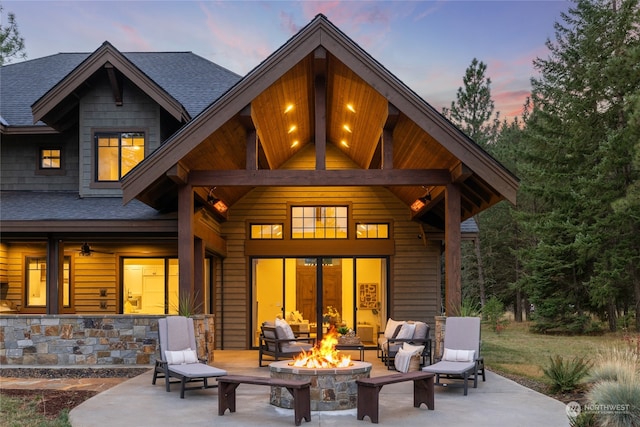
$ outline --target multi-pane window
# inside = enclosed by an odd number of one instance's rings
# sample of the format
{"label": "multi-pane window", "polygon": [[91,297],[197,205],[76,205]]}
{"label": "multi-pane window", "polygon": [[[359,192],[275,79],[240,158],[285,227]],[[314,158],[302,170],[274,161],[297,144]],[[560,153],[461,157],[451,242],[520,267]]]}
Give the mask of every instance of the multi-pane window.
{"label": "multi-pane window", "polygon": [[294,206],[291,211],[292,229],[292,239],[347,239],[348,235],[347,231],[348,227],[348,208],[345,206]]}
{"label": "multi-pane window", "polygon": [[[46,306],[46,287],[47,267],[46,258],[42,257],[26,257],[26,292],[27,296],[26,305],[30,307],[42,307]],[[65,256],[63,266],[63,306],[68,308],[71,304],[70,299],[70,257]]]}
{"label": "multi-pane window", "polygon": [[389,239],[389,224],[383,223],[359,223],[356,227],[356,239]]}
{"label": "multi-pane window", "polygon": [[40,151],[40,169],[61,169],[61,149],[42,148]]}
{"label": "multi-pane window", "polygon": [[144,159],[145,143],[145,135],[141,132],[125,132],[121,133],[99,133],[95,135],[97,150],[97,181],[117,181],[125,175],[134,167]]}
{"label": "multi-pane window", "polygon": [[250,235],[252,239],[283,239],[283,224],[251,224]]}

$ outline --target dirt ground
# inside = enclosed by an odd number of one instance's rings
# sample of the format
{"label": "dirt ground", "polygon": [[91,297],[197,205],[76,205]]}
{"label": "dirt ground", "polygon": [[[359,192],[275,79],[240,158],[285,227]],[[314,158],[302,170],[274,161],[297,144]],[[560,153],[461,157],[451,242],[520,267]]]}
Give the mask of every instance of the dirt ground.
{"label": "dirt ground", "polygon": [[[70,410],[100,392],[95,390],[62,390],[41,388],[37,389],[32,389],[0,387],[0,396],[10,396],[20,398],[27,404],[35,404],[37,410],[48,418],[54,419],[65,409]],[[95,369],[89,368],[55,368],[51,369],[43,368],[9,368],[0,370],[0,377],[29,378],[42,378],[46,379],[61,378],[117,378],[125,381],[146,372],[149,368],[99,368]]]}

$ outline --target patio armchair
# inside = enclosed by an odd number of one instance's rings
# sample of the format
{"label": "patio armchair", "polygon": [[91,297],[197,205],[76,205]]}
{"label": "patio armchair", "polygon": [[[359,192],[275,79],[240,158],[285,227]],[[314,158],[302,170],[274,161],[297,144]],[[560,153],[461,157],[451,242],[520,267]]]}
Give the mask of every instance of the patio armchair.
{"label": "patio armchair", "polygon": [[[445,324],[444,351],[441,360],[429,366],[423,367],[422,371],[434,373],[436,377],[435,385],[446,386],[462,386],[466,397],[468,389],[468,380],[473,379],[473,387],[477,388],[478,374],[485,381],[484,361],[480,354],[480,317],[448,317]],[[462,380],[462,384],[457,384],[453,382],[440,383],[441,377],[453,380]]]}
{"label": "patio armchair", "polygon": [[[197,358],[194,324],[193,319],[180,316],[170,316],[170,317],[158,319],[158,327],[160,351],[160,356],[155,363],[152,384],[155,385],[157,378],[165,378],[166,392],[170,392],[170,385],[174,383],[181,383],[180,398],[184,398],[185,390],[209,388],[217,387],[217,381],[210,385],[207,379],[227,375],[227,371],[207,365],[204,361]],[[192,383],[201,384],[197,386],[186,386]],[[171,382],[171,377],[180,380]]]}
{"label": "patio armchair", "polygon": [[263,367],[263,359],[265,355],[272,357],[274,362],[282,359],[293,358],[303,351],[308,352],[313,348],[315,340],[307,335],[303,337],[296,337],[293,331],[286,321],[277,318],[275,322],[264,322],[261,326],[261,332],[259,341],[259,366]]}
{"label": "patio armchair", "polygon": [[[425,366],[431,363],[432,343],[430,336],[430,326],[424,322],[418,321],[411,321],[397,322],[397,320],[394,332],[390,338],[386,338],[379,340],[381,358],[383,363],[391,370],[394,366],[394,359],[400,349],[410,346],[413,348],[422,348],[419,352],[420,366]],[[394,322],[390,318],[389,322]]]}

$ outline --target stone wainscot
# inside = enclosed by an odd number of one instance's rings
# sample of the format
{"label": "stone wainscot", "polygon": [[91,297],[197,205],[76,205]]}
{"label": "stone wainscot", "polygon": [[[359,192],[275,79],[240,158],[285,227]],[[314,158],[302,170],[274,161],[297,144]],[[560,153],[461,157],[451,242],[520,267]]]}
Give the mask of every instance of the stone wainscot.
{"label": "stone wainscot", "polygon": [[[68,366],[73,365],[153,365],[159,354],[157,319],[164,316],[118,315],[0,315],[0,365]],[[213,316],[195,316],[198,355],[209,362],[213,362]]]}

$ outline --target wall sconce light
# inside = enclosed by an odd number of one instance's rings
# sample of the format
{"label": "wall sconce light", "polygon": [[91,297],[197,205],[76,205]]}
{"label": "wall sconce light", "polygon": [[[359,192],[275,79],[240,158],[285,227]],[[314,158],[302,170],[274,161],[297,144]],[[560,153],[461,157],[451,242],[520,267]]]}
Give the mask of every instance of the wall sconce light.
{"label": "wall sconce light", "polygon": [[412,211],[417,212],[421,210],[424,206],[426,206],[429,201],[431,201],[431,196],[429,191],[427,188],[427,193],[423,196],[417,199],[412,203],[411,208]]}
{"label": "wall sconce light", "polygon": [[213,192],[215,188],[211,188],[207,197],[207,203],[208,203],[215,209],[219,212],[224,214],[228,209],[228,206],[220,199],[216,197],[213,193]]}

